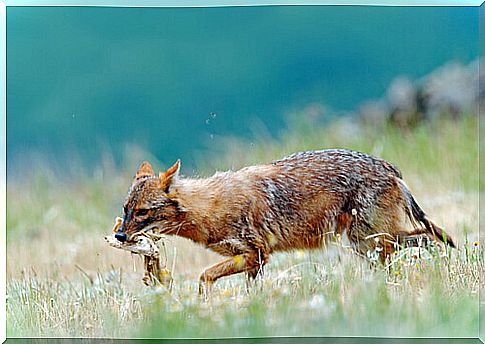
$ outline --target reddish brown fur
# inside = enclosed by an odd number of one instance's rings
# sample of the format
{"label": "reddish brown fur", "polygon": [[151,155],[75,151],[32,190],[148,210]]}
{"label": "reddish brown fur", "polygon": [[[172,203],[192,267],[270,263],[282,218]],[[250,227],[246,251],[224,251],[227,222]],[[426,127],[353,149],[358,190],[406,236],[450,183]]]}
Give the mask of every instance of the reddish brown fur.
{"label": "reddish brown fur", "polygon": [[[425,234],[435,239],[443,240],[442,230],[430,221],[419,207],[402,180],[399,170],[386,161],[348,150],[325,150],[310,152],[298,153],[269,164],[246,167],[240,170],[217,173],[210,178],[202,179],[178,178],[179,162],[157,177],[148,163],[143,163],[136,175],[124,206],[124,219],[119,231],[127,233],[128,239],[135,233],[139,231],[177,235],[188,238],[230,258],[208,269],[201,274],[201,288],[221,277],[242,272],[254,278],[273,252],[321,247],[336,234],[346,234],[356,251],[364,255],[381,246],[381,261],[394,252],[395,242],[408,235]],[[453,242],[448,235],[448,243],[453,246]]]}

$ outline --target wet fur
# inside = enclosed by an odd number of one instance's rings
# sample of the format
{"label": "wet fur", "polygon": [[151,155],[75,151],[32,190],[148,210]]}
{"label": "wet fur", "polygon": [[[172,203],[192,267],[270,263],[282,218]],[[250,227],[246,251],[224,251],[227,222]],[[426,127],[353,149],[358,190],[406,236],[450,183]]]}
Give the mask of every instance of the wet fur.
{"label": "wet fur", "polygon": [[240,272],[245,272],[254,277],[265,263],[272,252],[322,247],[336,234],[346,234],[354,249],[363,255],[379,246],[382,261],[395,250],[395,242],[402,242],[405,237],[424,234],[435,240],[446,241],[450,246],[454,246],[453,240],[428,219],[411,194],[401,177],[400,171],[388,162],[362,153],[340,149],[297,153],[269,164],[246,167],[237,171],[219,172],[208,178],[202,179],[178,178],[179,162],[157,177],[148,163],[144,163],[138,171],[125,203],[124,221],[119,230],[127,233],[128,237],[141,230],[186,237],[220,254],[230,258],[206,270],[201,276],[201,288],[221,277]]}

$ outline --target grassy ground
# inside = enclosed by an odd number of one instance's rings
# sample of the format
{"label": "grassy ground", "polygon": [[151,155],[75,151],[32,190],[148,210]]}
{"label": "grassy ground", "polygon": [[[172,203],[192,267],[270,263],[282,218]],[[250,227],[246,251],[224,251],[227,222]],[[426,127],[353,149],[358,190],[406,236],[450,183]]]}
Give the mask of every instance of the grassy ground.
{"label": "grassy ground", "polygon": [[101,237],[109,232],[135,170],[119,172],[107,163],[91,173],[80,174],[73,180],[59,180],[46,168],[25,179],[9,179],[7,194],[7,326],[8,336],[185,337],[365,335],[384,336],[477,336],[479,276],[483,282],[483,243],[475,243],[478,239],[478,131],[476,119],[466,118],[456,122],[442,121],[402,132],[392,128],[360,128],[344,122],[325,129],[304,121],[274,138],[262,134],[260,141],[248,142],[226,138],[221,146],[229,150],[208,152],[199,172],[206,175],[215,170],[269,161],[295,151],[333,147],[353,148],[383,157],[399,166],[407,183],[426,212],[456,238],[460,248],[442,255],[435,249],[417,259],[416,252],[404,251],[388,269],[359,258],[351,252],[344,241],[337,241],[327,251],[281,253],[272,257],[263,277],[247,291],[243,276],[235,276],[218,281],[207,301],[197,296],[197,276],[204,267],[218,261],[221,257],[183,239],[171,238],[165,243],[165,264],[173,271],[174,283],[170,291],[163,287],[146,289],[141,282],[142,263],[140,258],[107,246]]}

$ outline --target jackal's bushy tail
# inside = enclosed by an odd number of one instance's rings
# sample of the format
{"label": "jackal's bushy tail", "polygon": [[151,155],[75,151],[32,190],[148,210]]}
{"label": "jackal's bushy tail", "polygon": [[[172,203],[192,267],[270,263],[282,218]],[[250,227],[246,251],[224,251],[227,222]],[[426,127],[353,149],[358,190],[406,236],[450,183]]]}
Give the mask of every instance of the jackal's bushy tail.
{"label": "jackal's bushy tail", "polygon": [[456,247],[454,242],[452,238],[438,226],[428,219],[426,215],[423,210],[419,206],[404,182],[400,178],[396,178],[398,181],[399,186],[405,197],[407,202],[408,208],[405,210],[410,220],[415,226],[418,230],[414,233],[419,234],[428,234],[438,239],[442,242],[452,247]]}

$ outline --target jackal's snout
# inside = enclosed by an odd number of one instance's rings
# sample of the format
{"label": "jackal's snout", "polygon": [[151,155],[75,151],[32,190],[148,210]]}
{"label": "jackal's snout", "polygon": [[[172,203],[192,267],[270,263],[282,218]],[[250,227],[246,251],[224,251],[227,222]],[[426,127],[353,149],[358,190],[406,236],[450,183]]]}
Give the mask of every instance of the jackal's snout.
{"label": "jackal's snout", "polygon": [[123,242],[125,242],[127,240],[127,236],[126,233],[119,231],[115,234],[115,237],[118,241]]}
{"label": "jackal's snout", "polygon": [[115,234],[115,238],[119,241],[122,242],[126,242],[128,238],[127,239],[127,235],[123,229],[123,225],[119,226]]}

